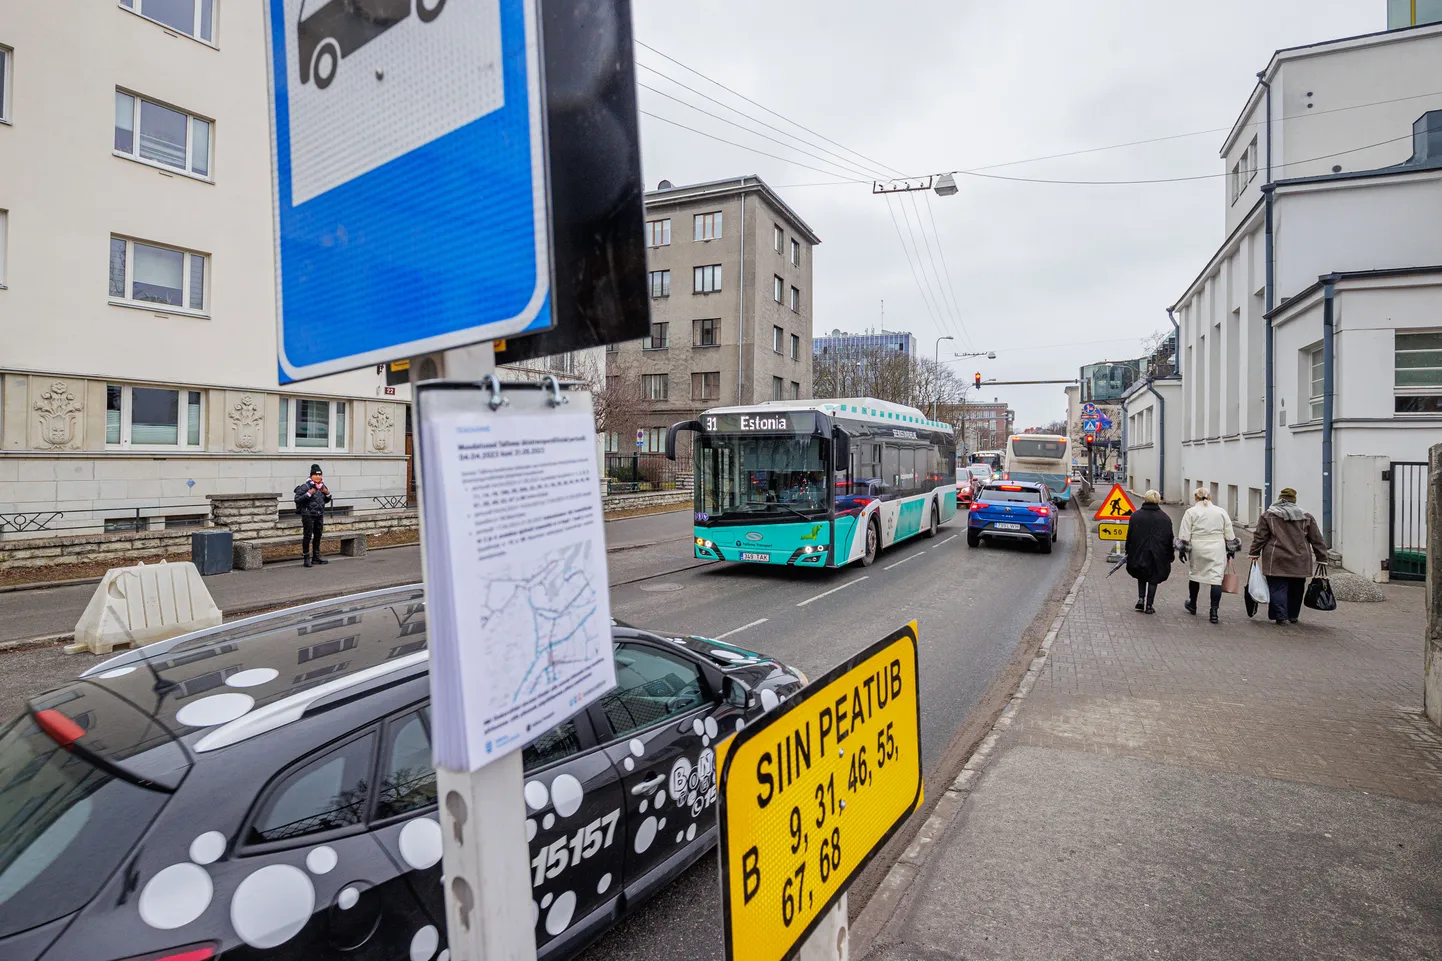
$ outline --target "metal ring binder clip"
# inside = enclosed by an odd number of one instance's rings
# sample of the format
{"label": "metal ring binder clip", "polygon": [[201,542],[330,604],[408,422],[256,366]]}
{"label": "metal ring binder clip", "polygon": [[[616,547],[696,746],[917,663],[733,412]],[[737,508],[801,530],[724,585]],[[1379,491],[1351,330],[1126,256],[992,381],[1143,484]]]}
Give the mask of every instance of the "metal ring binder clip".
{"label": "metal ring binder clip", "polygon": [[488,402],[490,407],[493,411],[509,404],[509,399],[502,396],[501,381],[493,374],[488,374],[481,381],[482,386],[488,386],[491,392],[491,396]]}
{"label": "metal ring binder clip", "polygon": [[552,392],[548,400],[550,407],[558,407],[569,403],[569,398],[563,394],[558,379],[553,375],[546,375],[542,381],[543,385],[549,385]]}

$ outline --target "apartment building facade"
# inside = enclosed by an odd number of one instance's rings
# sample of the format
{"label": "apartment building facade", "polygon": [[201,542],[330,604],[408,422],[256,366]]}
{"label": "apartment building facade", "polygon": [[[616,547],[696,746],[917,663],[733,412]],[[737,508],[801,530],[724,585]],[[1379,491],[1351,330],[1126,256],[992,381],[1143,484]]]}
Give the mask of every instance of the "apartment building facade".
{"label": "apartment building facade", "polygon": [[1180,330],[1181,413],[1179,461],[1184,490],[1203,486],[1242,523],[1253,523],[1282,487],[1296,488],[1302,505],[1315,513],[1350,570],[1373,575],[1385,566],[1387,547],[1354,538],[1349,548],[1343,530],[1387,530],[1387,515],[1354,523],[1342,517],[1361,500],[1341,497],[1338,482],[1350,457],[1379,456],[1385,461],[1422,461],[1442,421],[1442,335],[1442,125],[1442,99],[1435,66],[1442,61],[1442,24],[1431,24],[1276,51],[1222,147],[1226,238],[1170,310]]}
{"label": "apartment building facade", "polygon": [[[203,523],[207,494],[288,491],[319,461],[342,509],[373,506],[406,492],[405,388],[389,387],[375,367],[279,389],[276,362],[271,167],[262,5],[218,0],[128,0],[83,6],[0,0],[0,76],[4,76],[0,130],[0,536],[101,530],[118,521],[158,528]],[[344,318],[336,317],[335,337],[344,337]]]}
{"label": "apartment building facade", "polygon": [[1003,449],[1014,425],[1014,411],[1005,403],[995,399],[992,403],[978,402],[966,402],[954,407],[960,435],[964,440],[968,451]]}
{"label": "apartment building facade", "polygon": [[641,432],[641,451],[662,450],[666,428],[708,407],[810,397],[812,384],[813,252],[821,239],[760,177],[746,177],[680,187],[665,182],[645,196],[652,331],[644,340],[609,346],[606,353],[607,392],[633,411],[623,430],[608,430],[607,450],[632,451],[631,425]]}

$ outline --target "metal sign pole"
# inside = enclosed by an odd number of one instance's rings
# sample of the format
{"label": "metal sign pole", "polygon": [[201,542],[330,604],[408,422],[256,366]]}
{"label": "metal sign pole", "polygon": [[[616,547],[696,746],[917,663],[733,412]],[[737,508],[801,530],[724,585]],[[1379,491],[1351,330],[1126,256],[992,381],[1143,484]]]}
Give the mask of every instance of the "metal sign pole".
{"label": "metal sign pole", "polygon": [[[443,842],[442,861],[448,948],[453,961],[534,961],[536,954],[534,927],[524,922],[532,910],[523,792],[522,751],[514,751],[475,771],[457,771],[437,765],[437,786]],[[487,343],[413,358],[410,365],[412,382],[437,378],[478,381],[495,370],[493,345]],[[428,589],[433,577],[445,575],[422,568]],[[419,479],[421,466],[419,457],[414,465]]]}

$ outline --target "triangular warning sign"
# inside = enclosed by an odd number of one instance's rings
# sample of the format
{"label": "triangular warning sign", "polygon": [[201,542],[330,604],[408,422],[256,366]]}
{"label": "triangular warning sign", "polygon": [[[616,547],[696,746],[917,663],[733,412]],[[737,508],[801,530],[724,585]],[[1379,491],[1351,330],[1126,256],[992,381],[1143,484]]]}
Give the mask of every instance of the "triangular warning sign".
{"label": "triangular warning sign", "polygon": [[1133,513],[1135,509],[1133,504],[1120,484],[1114,484],[1110,491],[1094,515],[1094,520],[1128,520]]}

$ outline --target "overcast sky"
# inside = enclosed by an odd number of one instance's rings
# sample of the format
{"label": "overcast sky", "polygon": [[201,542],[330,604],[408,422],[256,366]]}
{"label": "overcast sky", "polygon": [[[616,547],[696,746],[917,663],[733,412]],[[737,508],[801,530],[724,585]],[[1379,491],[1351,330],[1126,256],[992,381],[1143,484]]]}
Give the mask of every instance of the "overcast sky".
{"label": "overcast sky", "polygon": [[[1167,327],[1166,312],[1223,239],[1224,178],[1141,186],[1086,186],[1019,183],[958,176],[959,194],[873,197],[867,184],[808,185],[868,175],[879,164],[909,174],[973,168],[1151,138],[1211,130],[1181,139],[988,170],[999,175],[1064,179],[1140,179],[1222,174],[1218,149],[1274,49],[1385,29],[1386,0],[1212,0],[1208,3],[1162,4],[1137,0],[1005,0],[884,4],[851,0],[634,0],[636,38],[788,118],[876,162],[871,164],[732,96],[643,47],[637,49],[639,81],[793,145],[792,151],[641,88],[641,109],[754,148],[743,150],[642,115],[643,173],[649,190],[665,177],[678,185],[755,173],[768,181],[824,241],[815,254],[813,332],[880,327],[884,300],[886,329],[913,331],[929,356],[940,334],[959,338],[940,345],[943,360],[954,350],[996,351],[997,360],[957,360],[962,375],[1009,380],[1075,377],[1080,363],[1139,356],[1141,337]],[[1019,428],[1065,415],[1062,386],[983,388],[1016,408]],[[829,157],[675,86],[656,71],[849,158],[865,173],[822,173],[797,164],[836,169],[801,150]],[[891,217],[894,212],[907,247],[919,243],[909,262]],[[794,157],[794,165],[753,151]]]}

